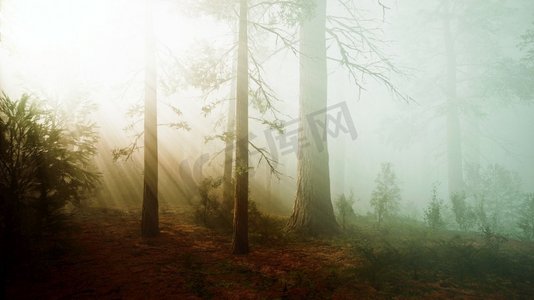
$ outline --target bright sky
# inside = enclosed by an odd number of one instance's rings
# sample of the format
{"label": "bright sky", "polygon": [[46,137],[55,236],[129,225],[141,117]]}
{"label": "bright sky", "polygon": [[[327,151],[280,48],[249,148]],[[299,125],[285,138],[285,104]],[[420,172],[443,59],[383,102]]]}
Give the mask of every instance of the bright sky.
{"label": "bright sky", "polygon": [[[13,98],[17,98],[23,93],[29,93],[54,102],[73,101],[88,99],[96,102],[99,108],[98,125],[101,129],[101,157],[96,161],[106,178],[110,179],[107,168],[111,159],[111,149],[127,146],[131,141],[132,132],[124,132],[123,127],[132,120],[126,120],[126,112],[131,105],[139,102],[143,96],[146,0],[1,0],[0,30],[2,37],[0,48],[0,88]],[[156,36],[159,65],[168,67],[170,62],[169,51],[175,57],[183,61],[196,43],[206,41],[211,44],[228,41],[231,36],[227,26],[207,17],[186,15],[180,1],[153,0],[154,31]],[[185,116],[196,116],[190,123],[194,133],[179,132],[161,126],[160,130],[163,172],[177,172],[178,162],[168,160],[180,160],[189,159],[193,163],[205,146],[199,132],[211,131],[212,123],[198,120],[200,101],[186,101],[191,91],[166,97],[163,91],[159,93],[160,122],[168,122],[169,108],[164,104],[171,102],[182,110]],[[142,170],[136,168],[132,181],[138,180]],[[189,140],[187,150],[179,146],[182,140]],[[114,184],[112,180],[107,180],[106,184]]]}
{"label": "bright sky", "polygon": [[[136,76],[142,79],[145,24],[145,0],[55,0],[51,1],[33,0],[2,0],[2,48],[1,52],[2,74],[2,85],[16,95],[23,91],[30,92],[50,98],[63,98],[74,92],[85,94],[89,91],[98,90],[100,94],[97,98],[107,98],[102,92],[108,89],[122,89]],[[173,4],[168,1],[154,1],[154,24],[160,52],[170,48],[177,57],[184,52],[197,40],[210,40],[224,37],[225,26],[216,26],[215,21],[206,18],[188,17],[180,14],[179,4]]]}

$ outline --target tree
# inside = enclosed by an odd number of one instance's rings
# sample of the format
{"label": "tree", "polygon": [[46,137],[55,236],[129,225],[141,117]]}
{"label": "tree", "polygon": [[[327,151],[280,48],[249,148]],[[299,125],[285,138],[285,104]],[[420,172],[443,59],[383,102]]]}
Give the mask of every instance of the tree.
{"label": "tree", "polygon": [[398,207],[400,199],[400,190],[396,181],[396,176],[393,171],[391,163],[383,163],[381,166],[381,170],[376,179],[376,186],[372,194],[370,204],[374,209],[378,224],[379,227],[384,219],[392,215]]}
{"label": "tree", "polygon": [[443,200],[438,198],[437,193],[437,187],[438,186],[434,185],[432,193],[432,197],[424,213],[424,217],[425,221],[430,228],[434,230],[438,229],[444,226],[443,215]]}
{"label": "tree", "polygon": [[248,146],[249,142],[248,129],[248,93],[249,89],[248,84],[249,77],[248,64],[248,0],[240,0],[239,19],[239,41],[238,52],[236,92],[236,129],[235,174],[236,182],[234,208],[234,228],[232,250],[233,254],[246,254],[249,252],[248,238],[248,194],[249,180],[248,176],[249,172]]}
{"label": "tree", "polygon": [[235,104],[231,99],[228,106],[227,127],[226,131],[227,135],[225,138],[224,158],[223,175],[223,207],[228,210],[231,210],[233,202],[234,196],[233,198],[234,191],[232,171],[233,167],[234,155],[234,143],[235,115]]}
{"label": "tree", "polygon": [[78,105],[67,111],[57,110],[41,101],[33,99],[25,95],[14,102],[4,93],[0,98],[0,242],[2,246],[0,250],[0,272],[4,272],[9,267],[3,264],[14,264],[18,258],[26,259],[37,251],[42,251],[41,239],[44,233],[56,232],[61,228],[63,215],[62,210],[69,203],[79,208],[98,185],[101,175],[92,167],[98,141],[95,123],[87,121],[87,114],[92,109],[91,105]]}
{"label": "tree", "polygon": [[449,188],[449,193],[452,195],[463,191],[463,166],[462,153],[461,132],[457,91],[457,60],[454,43],[454,37],[451,31],[452,5],[449,0],[445,0],[443,5],[444,7],[443,19],[444,41],[446,56],[446,85],[445,89],[446,101],[447,143],[448,182]]}
{"label": "tree", "polygon": [[531,193],[526,195],[520,211],[518,226],[522,231],[523,237],[528,240],[534,240],[534,194]]}
{"label": "tree", "polygon": [[470,229],[476,224],[477,220],[477,216],[474,209],[466,202],[466,197],[465,193],[459,193],[451,196],[450,200],[451,200],[453,214],[454,214],[456,222],[462,231],[467,231]]}
{"label": "tree", "polygon": [[[232,209],[234,197],[234,191],[232,171],[233,168],[234,156],[235,121],[235,110],[236,106],[235,102],[236,94],[236,84],[237,78],[232,78],[232,84],[230,88],[230,98],[228,101],[228,108],[225,140],[223,174],[223,207],[229,211]],[[236,73],[235,66],[235,62],[233,73]]]}
{"label": "tree", "polygon": [[521,50],[525,51],[523,58],[522,57],[523,62],[527,63],[530,68],[534,67],[534,26],[530,29],[525,32],[521,37],[522,40],[520,46]]}
{"label": "tree", "polygon": [[[289,230],[313,235],[320,234],[331,234],[338,231],[338,225],[335,219],[330,192],[329,162],[328,147],[326,140],[316,138],[315,128],[316,124],[309,121],[309,117],[316,112],[324,110],[327,105],[327,64],[325,31],[326,33],[326,0],[315,0],[315,12],[312,17],[303,21],[300,28],[300,88],[299,105],[300,109],[299,116],[299,140],[309,143],[306,147],[299,143],[297,173],[297,193],[294,205],[293,213],[290,218],[288,225]],[[317,116],[315,120],[322,124],[326,124],[326,113]],[[326,125],[320,131],[318,136],[326,138]]]}
{"label": "tree", "polygon": [[[248,254],[248,217],[247,213],[248,199],[248,186],[249,166],[248,155],[249,145],[260,154],[260,161],[266,162],[271,172],[278,174],[275,161],[267,150],[253,143],[248,137],[249,101],[261,116],[250,118],[281,132],[281,123],[278,117],[278,112],[272,103],[278,99],[263,76],[262,62],[256,57],[252,47],[262,44],[250,33],[253,29],[269,33],[279,37],[277,30],[273,29],[280,21],[272,11],[280,12],[277,8],[291,2],[263,1],[239,1],[238,55],[236,72],[231,72],[229,66],[225,62],[234,61],[233,55],[235,46],[225,50],[221,57],[212,57],[213,48],[205,47],[210,61],[203,61],[188,68],[192,76],[189,76],[191,83],[202,90],[204,100],[215,97],[214,93],[226,84],[233,82],[234,73],[236,73],[236,87],[232,85],[231,89],[237,89],[235,105],[235,110],[229,107],[229,115],[227,121],[227,131],[223,134],[207,137],[206,140],[220,139],[225,143],[225,166],[223,182],[223,201],[228,203],[228,198],[231,193],[228,188],[231,183],[231,146],[235,141],[234,185],[234,231],[233,254]],[[220,19],[234,21],[233,19],[234,1],[216,1],[216,7],[211,0],[197,2],[197,9],[204,11]],[[205,113],[211,112],[216,105],[224,102],[217,99],[203,108]],[[232,115],[235,111],[235,131],[231,129]],[[273,117],[274,121],[267,118]]]}
{"label": "tree", "polygon": [[3,229],[16,228],[20,211],[26,209],[35,209],[43,219],[39,220],[39,226],[45,227],[54,215],[67,203],[79,206],[82,199],[95,188],[99,181],[99,174],[90,165],[95,154],[98,138],[95,124],[86,120],[86,112],[92,108],[88,106],[80,106],[67,113],[46,106],[24,94],[17,102],[12,100],[4,93],[0,99],[0,155],[2,163],[0,165],[0,191],[3,196],[1,221]]}
{"label": "tree", "polygon": [[146,12],[145,71],[145,96],[144,125],[144,160],[143,201],[141,227],[141,233],[143,237],[152,237],[159,234],[158,180],[158,151],[157,106],[157,75],[155,45],[155,40],[153,30],[151,0],[146,0]]}
{"label": "tree", "polygon": [[[288,230],[314,235],[321,234],[330,235],[338,232],[338,226],[336,222],[331,201],[329,156],[326,129],[328,125],[326,119],[328,87],[327,61],[338,63],[346,72],[360,93],[363,89],[364,78],[369,77],[384,85],[397,96],[405,100],[409,99],[401,94],[385,74],[387,71],[398,72],[392,63],[381,53],[379,45],[380,39],[376,37],[373,29],[366,28],[361,24],[356,1],[339,1],[333,6],[339,15],[327,15],[327,3],[335,4],[335,1],[316,0],[307,2],[307,7],[311,7],[313,12],[310,17],[306,13],[300,23],[300,38],[298,51],[300,64],[299,129],[299,146],[297,160],[297,193],[292,214],[288,223]],[[329,55],[326,48],[337,50],[337,54]]]}
{"label": "tree", "polygon": [[517,225],[518,215],[521,205],[520,201],[521,197],[520,188],[521,184],[519,176],[515,173],[509,171],[505,168],[499,165],[494,164],[481,169],[479,179],[473,179],[474,175],[468,173],[466,177],[466,185],[468,192],[468,199],[477,206],[478,224],[480,226],[489,228],[491,231],[503,234],[517,233]]}
{"label": "tree", "polygon": [[339,196],[335,203],[336,208],[339,219],[343,230],[345,230],[349,219],[354,217],[356,216],[353,209],[354,201],[354,196],[352,192],[349,197],[346,197],[344,193],[340,196]]}
{"label": "tree", "polygon": [[[405,120],[424,120],[424,116],[430,108],[438,116],[444,119],[444,157],[447,168],[447,184],[449,199],[465,191],[466,172],[469,167],[478,172],[483,151],[482,140],[485,136],[483,119],[490,115],[488,109],[494,104],[500,101],[508,103],[514,98],[502,93],[509,91],[508,83],[516,84],[517,80],[506,79],[503,71],[509,68],[502,61],[508,47],[506,38],[515,30],[507,28],[506,12],[510,9],[509,1],[479,0],[467,1],[445,0],[415,1],[407,3],[413,14],[405,17],[411,29],[402,31],[405,37],[412,32],[412,37],[406,39],[411,51],[419,51],[412,64],[425,70],[414,93],[422,94],[417,99],[420,104],[429,101],[416,115],[407,115]],[[429,118],[416,128],[427,130],[426,122],[434,122],[436,118]],[[495,136],[489,136],[489,140],[496,142]],[[405,123],[397,128],[405,128]]]}

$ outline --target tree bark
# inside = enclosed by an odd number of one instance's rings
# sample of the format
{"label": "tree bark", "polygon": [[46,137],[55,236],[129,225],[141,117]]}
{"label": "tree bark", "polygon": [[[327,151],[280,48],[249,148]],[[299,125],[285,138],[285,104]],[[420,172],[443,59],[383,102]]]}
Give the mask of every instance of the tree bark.
{"label": "tree bark", "polygon": [[[233,186],[232,173],[234,153],[234,139],[227,139],[225,142],[225,156],[224,160],[223,181],[223,207],[229,211],[230,211],[232,207],[233,197]],[[229,100],[227,126],[226,133],[235,133],[235,100]],[[232,84],[232,90],[235,90],[235,84]]]}
{"label": "tree bark", "polygon": [[[234,194],[234,189],[232,177],[232,172],[234,157],[234,138],[225,140],[225,154],[223,176],[223,207],[230,212],[233,206]],[[231,87],[230,98],[228,105],[228,110],[226,132],[234,137],[235,137],[235,131],[236,91],[237,78],[233,78]],[[238,61],[234,60],[233,67],[234,74],[237,70],[236,65]],[[236,41],[240,37],[236,35]]]}
{"label": "tree bark", "polygon": [[451,26],[450,22],[451,18],[450,5],[449,1],[446,1],[446,14],[444,18],[444,32],[447,70],[446,77],[447,119],[447,150],[448,172],[448,181],[449,197],[457,193],[462,193],[464,189],[463,168],[461,128],[459,113],[459,104],[457,94],[457,66],[456,55],[454,47],[454,42],[451,31]]}
{"label": "tree bark", "polygon": [[158,144],[157,121],[157,70],[156,65],[155,42],[153,31],[153,26],[151,4],[150,0],[146,0],[146,16],[145,75],[145,100],[144,123],[144,186],[141,231],[142,237],[152,237],[159,234],[159,218],[158,195]]}
{"label": "tree bark", "polygon": [[248,236],[248,202],[249,168],[248,145],[249,141],[248,132],[248,5],[247,0],[240,0],[239,38],[237,75],[236,112],[236,158],[235,173],[236,183],[234,209],[233,232],[233,254],[247,254],[249,251]]}
{"label": "tree bark", "polygon": [[[300,90],[299,105],[300,109],[299,118],[299,143],[297,169],[297,192],[292,215],[288,223],[288,230],[310,235],[330,235],[339,231],[338,225],[335,219],[331,200],[330,185],[328,144],[326,134],[327,80],[326,44],[325,37],[326,33],[326,0],[315,0],[315,13],[313,17],[302,22],[300,30]],[[316,121],[323,125],[318,126]]]}

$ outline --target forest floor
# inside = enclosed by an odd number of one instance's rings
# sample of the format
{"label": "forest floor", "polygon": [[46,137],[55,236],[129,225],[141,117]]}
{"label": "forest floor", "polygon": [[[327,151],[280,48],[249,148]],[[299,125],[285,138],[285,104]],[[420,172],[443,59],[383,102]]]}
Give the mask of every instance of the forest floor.
{"label": "forest floor", "polygon": [[74,229],[68,236],[70,246],[63,255],[49,261],[42,270],[31,274],[17,274],[8,284],[7,293],[8,299],[345,299],[378,298],[489,299],[505,299],[512,295],[516,298],[529,298],[528,290],[517,293],[516,287],[512,283],[497,285],[470,280],[462,281],[444,278],[437,275],[430,280],[413,277],[410,271],[398,273],[396,279],[383,284],[374,284],[379,274],[375,272],[362,276],[361,268],[366,264],[365,259],[354,254],[350,244],[341,239],[327,240],[314,239],[254,242],[251,246],[251,253],[246,256],[231,256],[231,236],[195,225],[179,213],[164,213],[160,216],[161,232],[159,237],[151,239],[140,239],[138,215],[111,210],[93,210],[76,216],[71,222]]}

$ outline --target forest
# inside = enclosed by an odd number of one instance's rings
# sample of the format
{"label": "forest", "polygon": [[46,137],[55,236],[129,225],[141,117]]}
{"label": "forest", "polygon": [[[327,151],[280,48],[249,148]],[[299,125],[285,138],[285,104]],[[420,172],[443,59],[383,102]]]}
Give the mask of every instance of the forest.
{"label": "forest", "polygon": [[534,293],[534,0],[139,0],[0,0],[0,299],[533,299]]}

